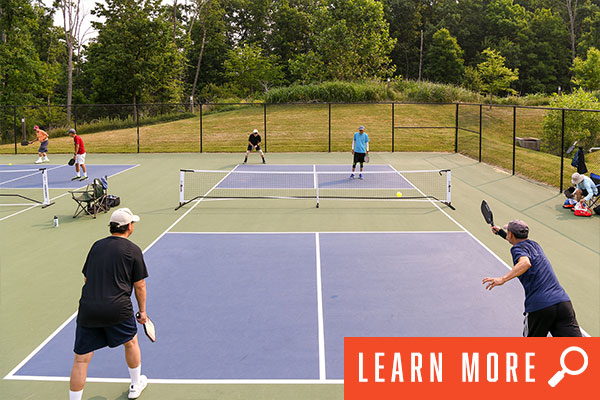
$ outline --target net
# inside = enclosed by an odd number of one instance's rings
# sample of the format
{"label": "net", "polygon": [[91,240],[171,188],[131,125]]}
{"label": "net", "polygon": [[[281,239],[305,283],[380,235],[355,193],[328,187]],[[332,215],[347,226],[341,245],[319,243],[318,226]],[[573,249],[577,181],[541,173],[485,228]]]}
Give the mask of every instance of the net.
{"label": "net", "polygon": [[398,171],[394,170],[365,172],[360,180],[358,171],[352,180],[348,171],[318,171],[315,167],[312,171],[251,171],[239,170],[225,171],[180,169],[180,198],[179,207],[197,199],[264,199],[268,198],[283,199],[315,199],[318,207],[320,199],[348,199],[410,201],[437,201],[451,206],[451,171],[447,169],[442,170]]}
{"label": "net", "polygon": [[[0,197],[13,198],[29,201],[26,203],[14,201],[2,202],[0,206],[28,206],[32,203],[39,204],[44,208],[53,204],[50,200],[49,194],[48,173],[46,168],[40,168],[38,169],[16,169],[0,170]],[[25,190],[39,190],[41,186],[41,201],[19,193]]]}

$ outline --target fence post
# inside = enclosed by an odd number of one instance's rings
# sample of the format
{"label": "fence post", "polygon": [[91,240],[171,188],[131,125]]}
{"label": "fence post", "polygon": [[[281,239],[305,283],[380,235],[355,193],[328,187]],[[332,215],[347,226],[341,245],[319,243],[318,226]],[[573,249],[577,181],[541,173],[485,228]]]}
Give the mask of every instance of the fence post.
{"label": "fence post", "polygon": [[77,130],[77,119],[76,108],[76,104],[73,104],[73,117],[74,125],[74,129]]}
{"label": "fence post", "polygon": [[392,154],[394,151],[394,128],[395,124],[394,120],[395,116],[395,104],[396,103],[392,102],[392,117],[391,136],[391,142],[392,150],[391,148]]}
{"label": "fence post", "polygon": [[264,131],[264,152],[267,152],[267,103],[264,103],[263,106],[263,113]]}
{"label": "fence post", "polygon": [[136,127],[137,131],[137,153],[141,152],[140,151],[140,141],[139,126],[140,128],[139,121],[139,111],[138,113],[139,104],[135,106]]}
{"label": "fence post", "polygon": [[14,134],[14,147],[15,155],[16,155],[18,151],[17,148],[17,132],[16,113],[16,106],[14,106],[13,109],[13,114],[14,120],[13,124],[14,124],[13,128]]}
{"label": "fence post", "polygon": [[563,191],[563,185],[564,163],[564,142],[565,134],[564,136],[565,124],[565,110],[563,107],[562,111],[561,132],[561,154],[560,175],[560,191],[559,193]]}
{"label": "fence post", "polygon": [[512,175],[515,175],[516,155],[516,106],[513,106],[513,147],[512,168]]}
{"label": "fence post", "polygon": [[479,150],[478,161],[481,162],[482,160],[482,109],[483,105],[481,103],[479,106]]}
{"label": "fence post", "polygon": [[457,101],[456,105],[455,120],[455,148],[454,150],[456,154],[458,151],[458,139],[459,119],[459,104]]}
{"label": "fence post", "polygon": [[331,103],[328,103],[328,152],[331,152]]}
{"label": "fence post", "polygon": [[200,153],[204,152],[203,151],[203,106],[202,101],[199,106],[200,106],[199,122],[200,126]]}

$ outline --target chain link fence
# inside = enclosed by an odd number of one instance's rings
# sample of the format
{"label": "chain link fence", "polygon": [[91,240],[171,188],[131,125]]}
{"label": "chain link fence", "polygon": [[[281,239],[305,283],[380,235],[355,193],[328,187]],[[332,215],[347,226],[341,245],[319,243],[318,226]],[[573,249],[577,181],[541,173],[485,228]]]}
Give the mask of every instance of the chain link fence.
{"label": "chain link fence", "polygon": [[[566,154],[572,143],[574,122],[591,115],[600,115],[600,110],[583,110],[536,107],[456,103],[388,103],[292,103],[280,104],[246,103],[173,104],[73,104],[70,111],[63,105],[0,106],[0,154],[36,153],[37,146],[20,146],[21,140],[34,140],[33,126],[38,125],[50,134],[50,153],[71,153],[74,145],[67,135],[68,128],[75,128],[83,138],[88,150],[98,153],[172,152],[243,152],[252,129],[258,129],[262,137],[263,150],[273,152],[327,152],[350,151],[353,133],[363,124],[371,140],[370,150],[377,152],[458,152],[476,160],[502,168],[512,174],[518,174],[562,189],[570,184],[570,175],[576,170],[569,164],[576,151]],[[589,153],[589,148],[584,148],[588,170],[600,174],[600,151]],[[543,128],[550,114],[558,124],[551,129]],[[587,132],[600,140],[600,132]]]}

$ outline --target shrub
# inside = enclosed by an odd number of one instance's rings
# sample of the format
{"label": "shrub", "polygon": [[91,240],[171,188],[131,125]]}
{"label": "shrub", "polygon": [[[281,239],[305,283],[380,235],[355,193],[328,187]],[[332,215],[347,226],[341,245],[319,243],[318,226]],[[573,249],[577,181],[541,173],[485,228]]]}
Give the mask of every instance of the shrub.
{"label": "shrub", "polygon": [[[587,148],[597,145],[600,135],[600,112],[585,112],[569,111],[565,112],[565,136],[564,140],[565,148],[561,148],[562,111],[558,110],[554,110],[548,112],[544,118],[543,127],[543,150],[556,155],[561,155],[564,149],[577,139],[578,145]],[[578,109],[591,109],[600,110],[600,103],[592,94],[581,89],[577,89],[572,94],[554,95],[550,104],[552,107]]]}

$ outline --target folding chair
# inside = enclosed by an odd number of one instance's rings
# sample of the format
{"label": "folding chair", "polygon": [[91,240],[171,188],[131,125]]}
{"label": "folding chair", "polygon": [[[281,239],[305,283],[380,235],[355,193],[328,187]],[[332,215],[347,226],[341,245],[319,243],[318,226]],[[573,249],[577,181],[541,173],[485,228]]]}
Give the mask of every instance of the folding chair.
{"label": "folding chair", "polygon": [[106,199],[107,197],[107,190],[99,178],[95,178],[92,183],[87,185],[85,189],[76,191],[69,191],[72,195],[73,200],[77,203],[77,207],[73,216],[75,218],[83,213],[92,216],[94,219],[100,211],[107,212],[108,210]]}
{"label": "folding chair", "polygon": [[600,202],[600,175],[594,174],[595,173],[590,173],[590,177],[596,186],[598,190],[598,194],[592,197],[592,198],[588,207],[593,210],[596,205]]}

